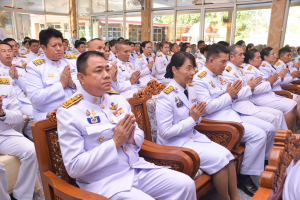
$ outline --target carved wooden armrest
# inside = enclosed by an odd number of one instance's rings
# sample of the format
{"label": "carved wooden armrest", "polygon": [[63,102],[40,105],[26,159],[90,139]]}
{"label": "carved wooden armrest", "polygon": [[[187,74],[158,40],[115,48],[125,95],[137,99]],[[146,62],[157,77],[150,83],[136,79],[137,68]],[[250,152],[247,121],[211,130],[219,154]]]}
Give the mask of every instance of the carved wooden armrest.
{"label": "carved wooden armrest", "polygon": [[[300,80],[294,80],[296,81],[292,81],[291,83],[296,85],[300,85]],[[298,76],[298,78],[299,78],[299,77]]]}
{"label": "carved wooden armrest", "polygon": [[260,187],[252,198],[251,200],[268,200],[270,195],[271,195],[272,191],[272,189],[269,189]]}
{"label": "carved wooden armrest", "polygon": [[238,155],[244,154],[243,153],[245,149],[245,146],[238,146],[238,147],[231,150],[232,153]]}
{"label": "carved wooden armrest", "polygon": [[144,140],[144,145],[150,146],[154,148],[168,149],[173,150],[180,150],[184,152],[186,154],[192,159],[194,166],[194,171],[192,175],[191,176],[193,179],[196,174],[200,166],[200,158],[198,154],[193,150],[188,148],[181,147],[169,146],[161,145],[154,143],[150,141]]}
{"label": "carved wooden armrest", "polygon": [[281,96],[291,99],[293,99],[293,94],[292,96],[291,92],[287,91],[274,91],[275,94]]}
{"label": "carved wooden armrest", "polygon": [[[93,199],[102,200],[109,200],[109,199],[103,196],[87,191],[83,190],[72,185],[68,183],[54,174],[54,173],[50,171],[47,171],[42,174],[45,178],[44,180],[52,187],[56,196],[53,198],[57,199],[84,200],[95,200]],[[46,185],[44,185],[44,187],[49,187]],[[69,198],[72,197],[74,198]]]}
{"label": "carved wooden armrest", "polygon": [[281,87],[282,89],[287,90],[295,94],[296,94],[300,95],[300,87],[297,85],[281,85]]}
{"label": "carved wooden armrest", "polygon": [[196,172],[199,168],[200,162],[197,164],[199,164],[197,169],[195,169],[193,161],[190,156],[182,151],[181,147],[171,147],[163,145],[156,144],[154,143],[150,145],[146,145],[148,141],[144,141],[144,143],[141,148],[139,155],[145,159],[147,161],[155,164],[161,166],[170,166],[173,170],[185,173],[186,174],[192,178],[195,174],[195,170]]}

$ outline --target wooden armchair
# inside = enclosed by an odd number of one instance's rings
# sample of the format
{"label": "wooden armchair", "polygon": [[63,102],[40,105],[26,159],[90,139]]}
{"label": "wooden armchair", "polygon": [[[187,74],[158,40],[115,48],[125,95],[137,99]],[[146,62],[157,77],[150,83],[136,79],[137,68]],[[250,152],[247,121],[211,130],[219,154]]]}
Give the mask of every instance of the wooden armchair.
{"label": "wooden armchair", "polygon": [[[57,127],[56,111],[47,114],[47,119],[37,121],[32,124],[32,130],[38,161],[40,171],[45,195],[45,199],[50,200],[66,199],[71,200],[103,200],[107,198],[97,194],[80,189],[77,185],[75,180],[69,176],[65,168],[62,157],[58,140]],[[174,170],[184,173],[192,177],[195,176],[195,168],[198,169],[200,161],[198,156],[198,164],[196,166],[191,158],[190,153],[185,153],[189,149],[177,149],[156,144],[148,144],[152,142],[145,141],[144,145],[141,146],[140,156],[144,157],[147,161],[151,162],[157,165],[165,166],[169,166]],[[195,157],[199,155],[196,154]]]}
{"label": "wooden armchair", "polygon": [[300,140],[299,136],[291,134],[291,131],[283,129],[279,129],[275,135],[274,139],[275,143],[269,155],[269,165],[265,166],[265,171],[262,172],[260,176],[260,182],[261,186],[260,187],[252,199],[253,200],[281,200],[282,198],[284,182],[285,182],[286,172],[285,174],[287,168],[290,164],[292,160],[297,161],[300,157],[300,150],[299,152],[300,144]]}
{"label": "wooden armchair", "polygon": [[275,93],[276,94],[280,96],[287,97],[285,98],[293,99],[293,94],[292,96],[291,92],[287,91],[274,91]]}
{"label": "wooden armchair", "polygon": [[281,87],[282,89],[290,92],[296,94],[300,95],[300,89],[299,85],[281,85]]}
{"label": "wooden armchair", "polygon": [[[151,99],[153,95],[159,94],[166,86],[157,82],[152,79],[144,89],[135,94],[133,98],[127,99],[131,106],[132,111],[136,118],[139,127],[144,131],[145,135],[145,139],[144,145],[148,145],[153,147],[159,144],[155,144],[155,138],[152,134],[153,127],[151,127],[148,113],[149,111],[147,108],[147,101]],[[200,124],[194,128],[207,136],[207,137],[225,147],[233,152],[234,150],[238,151],[238,144],[242,135],[244,131],[244,128],[241,124],[233,122],[225,122],[210,120],[203,119]],[[189,155],[193,162],[194,166],[194,171],[191,177],[195,180],[197,195],[197,199],[204,195],[213,188],[213,184],[211,176],[207,175],[205,173],[199,176],[195,176],[199,168],[200,159],[197,153],[190,149],[178,147],[168,147],[173,149],[180,150]],[[237,169],[238,169],[242,160],[243,154],[243,148],[240,149],[241,153],[239,155],[235,155],[236,159],[236,165]],[[154,142],[149,142],[145,140],[153,141]]]}

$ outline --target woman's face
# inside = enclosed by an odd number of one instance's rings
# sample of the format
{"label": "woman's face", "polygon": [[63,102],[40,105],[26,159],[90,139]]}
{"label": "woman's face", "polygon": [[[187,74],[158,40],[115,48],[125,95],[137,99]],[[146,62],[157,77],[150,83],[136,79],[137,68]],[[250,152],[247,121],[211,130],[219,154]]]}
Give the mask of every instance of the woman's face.
{"label": "woman's face", "polygon": [[142,47],[143,53],[145,56],[149,56],[152,50],[152,46],[151,43],[148,43],[144,46],[146,47]]}
{"label": "woman's face", "polygon": [[192,54],[192,49],[191,48],[187,48],[186,51],[187,53]]}
{"label": "woman's face", "polygon": [[249,59],[249,64],[253,65],[251,66],[257,67],[261,66],[262,60],[259,52],[256,52],[254,58],[250,60]]}
{"label": "woman's face", "polygon": [[178,69],[177,70],[174,66],[172,69],[174,75],[174,79],[181,85],[186,85],[188,83],[192,83],[194,75],[195,75],[195,71],[194,67],[191,62],[190,59],[186,58],[186,59],[182,66]]}
{"label": "woman's face", "polygon": [[269,54],[269,56],[265,56],[265,61],[266,61],[272,64],[273,63],[274,63],[276,59],[276,55],[274,51],[275,50],[271,50]]}
{"label": "woman's face", "polygon": [[164,44],[164,45],[161,49],[162,53],[166,55],[166,53],[167,55],[170,50],[169,44]]}
{"label": "woman's face", "polygon": [[104,51],[105,49],[104,56],[107,61],[109,59],[109,55],[110,51],[108,46],[105,46],[105,47]]}
{"label": "woman's face", "polygon": [[246,51],[246,46],[244,42],[242,45],[243,53],[247,52]]}

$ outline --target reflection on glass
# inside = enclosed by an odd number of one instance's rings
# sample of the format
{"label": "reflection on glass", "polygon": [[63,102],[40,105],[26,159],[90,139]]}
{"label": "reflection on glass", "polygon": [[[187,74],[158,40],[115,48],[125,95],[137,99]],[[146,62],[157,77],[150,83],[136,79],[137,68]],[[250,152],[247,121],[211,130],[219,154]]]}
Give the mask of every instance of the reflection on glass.
{"label": "reflection on glass", "polygon": [[288,19],[287,24],[285,36],[284,45],[295,46],[300,46],[300,37],[299,39],[300,26],[299,22],[300,16],[300,1],[292,1],[291,4],[289,11]]}
{"label": "reflection on glass", "polygon": [[117,39],[120,37],[123,37],[123,15],[114,15],[112,16],[108,16],[108,40]]}
{"label": "reflection on glass", "polygon": [[247,46],[248,43],[252,43],[255,45],[263,44],[261,45],[267,44],[269,27],[271,13],[271,9],[272,3],[265,3],[263,4],[256,4],[238,5],[237,8],[236,22],[235,39],[235,43],[240,40],[244,40]]}
{"label": "reflection on glass", "polygon": [[170,1],[160,0],[153,0],[153,8],[169,7],[174,7],[175,5],[175,1],[171,0]]}
{"label": "reflection on glass", "polygon": [[6,36],[6,37],[15,38],[14,35],[15,37],[14,31],[15,33],[14,29],[15,25],[14,27],[14,22],[13,13],[9,11],[0,11],[0,26],[4,29]]}
{"label": "reflection on glass", "polygon": [[177,14],[176,33],[176,41],[177,43],[182,42],[188,42],[193,44],[197,44],[198,39],[199,41],[200,31],[200,11],[198,10],[188,10],[186,11],[178,11]]}
{"label": "reflection on glass", "polygon": [[27,36],[33,39],[39,39],[39,33],[40,31],[45,29],[45,17],[44,15],[40,15],[28,14],[18,13],[18,23],[19,25],[18,30],[21,34],[22,31],[22,34],[19,39],[21,41],[23,41],[25,36]]}
{"label": "reflection on glass", "polygon": [[141,9],[141,5],[139,1],[135,0],[126,0],[126,10],[139,9],[140,10]]}
{"label": "reflection on glass", "polygon": [[178,0],[177,5],[178,6],[183,6],[198,5],[202,5],[202,0]]}
{"label": "reflection on glass", "polygon": [[69,12],[69,0],[46,0],[46,11],[48,12],[63,13],[68,14]]}
{"label": "reflection on glass", "polygon": [[91,38],[91,34],[90,21],[90,17],[80,17],[78,18],[79,24],[79,37],[82,38],[80,37],[85,37],[87,40],[88,42]]}
{"label": "reflection on glass", "polygon": [[78,0],[78,13],[81,14],[86,14],[91,12],[90,1],[91,0]]}
{"label": "reflection on glass", "polygon": [[64,16],[50,15],[46,15],[46,22],[47,28],[53,28],[62,32],[64,38],[70,39],[72,37],[69,25],[70,20],[69,16]]}
{"label": "reflection on glass", "polygon": [[154,11],[153,14],[153,42],[157,42],[166,41],[173,42],[174,38],[174,12],[170,11]]}
{"label": "reflection on glass", "polygon": [[7,8],[12,8],[13,6],[12,0],[0,0],[0,8],[6,7]]}
{"label": "reflection on glass", "polygon": [[102,12],[106,10],[105,2],[107,1],[104,0],[92,0],[92,5],[93,13],[100,12]]}
{"label": "reflection on glass", "polygon": [[15,7],[22,9],[38,11],[44,11],[44,0],[26,0],[28,1],[20,0],[15,0]]}
{"label": "reflection on glass", "polygon": [[234,0],[204,0],[205,2],[205,4],[217,4],[228,3],[232,3],[236,1]]}
{"label": "reflection on glass", "polygon": [[108,11],[118,11],[123,10],[123,0],[108,0]]}
{"label": "reflection on glass", "polygon": [[105,17],[103,16],[98,16],[96,17],[92,17],[93,34],[93,38],[99,38],[103,40],[104,41],[106,41],[107,40],[105,26]]}
{"label": "reflection on glass", "polygon": [[136,13],[127,13],[126,16],[126,38],[133,42],[141,42],[141,16],[140,12]]}
{"label": "reflection on glass", "polygon": [[231,29],[232,22],[233,8],[220,8],[218,9],[206,9],[205,17],[204,38],[204,39],[207,44],[211,44],[216,43],[220,41],[225,41],[229,43],[230,43]]}

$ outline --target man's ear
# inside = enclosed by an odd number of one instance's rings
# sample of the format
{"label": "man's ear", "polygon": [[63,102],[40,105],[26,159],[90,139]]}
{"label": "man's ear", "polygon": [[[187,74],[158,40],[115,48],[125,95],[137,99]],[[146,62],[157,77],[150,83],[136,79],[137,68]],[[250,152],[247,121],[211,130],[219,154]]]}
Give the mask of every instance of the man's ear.
{"label": "man's ear", "polygon": [[46,46],[42,45],[39,46],[43,49],[41,50],[45,51],[46,50]]}
{"label": "man's ear", "polygon": [[81,84],[84,84],[85,80],[84,82],[84,75],[83,74],[79,72],[78,74],[77,72],[77,77]]}

